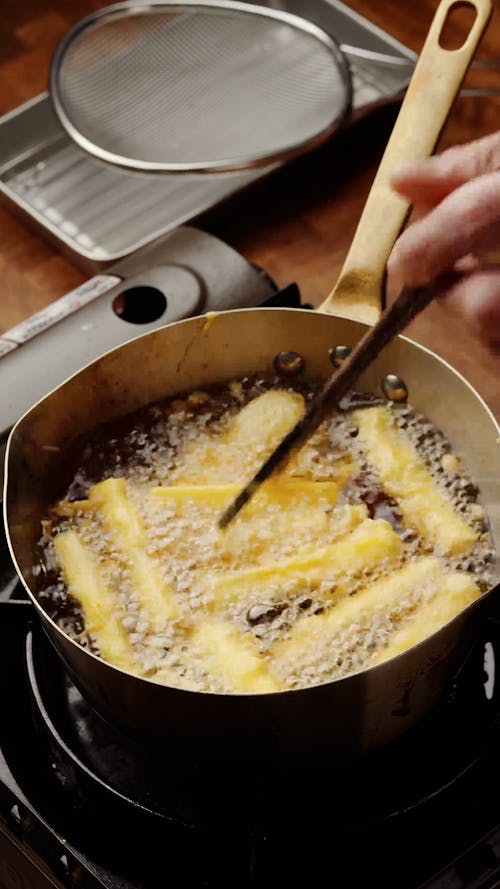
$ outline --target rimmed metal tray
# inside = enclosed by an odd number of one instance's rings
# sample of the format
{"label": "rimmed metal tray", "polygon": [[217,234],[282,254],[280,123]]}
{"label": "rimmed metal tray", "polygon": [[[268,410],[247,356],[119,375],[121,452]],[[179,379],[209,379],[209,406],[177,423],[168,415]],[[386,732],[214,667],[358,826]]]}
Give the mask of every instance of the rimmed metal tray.
{"label": "rimmed metal tray", "polygon": [[[131,254],[260,178],[272,172],[273,167],[241,173],[210,175],[144,175],[127,172],[105,165],[86,155],[67,138],[55,117],[48,94],[43,93],[0,119],[0,198],[64,252],[86,272],[100,271]],[[354,97],[352,111],[347,124],[378,105],[392,101],[402,94],[410,78],[416,57],[411,51],[336,0],[289,0],[278,5],[289,11],[309,19],[334,35],[342,47],[351,67]]]}

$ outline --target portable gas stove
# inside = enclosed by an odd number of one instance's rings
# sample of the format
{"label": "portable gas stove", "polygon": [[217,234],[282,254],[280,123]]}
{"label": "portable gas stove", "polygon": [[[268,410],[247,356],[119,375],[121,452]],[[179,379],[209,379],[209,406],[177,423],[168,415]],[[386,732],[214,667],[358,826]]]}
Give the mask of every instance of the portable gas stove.
{"label": "portable gas stove", "polygon": [[[133,889],[294,886],[379,886],[389,889],[492,887],[500,885],[500,690],[495,683],[495,660],[500,661],[500,624],[489,623],[439,709],[403,739],[347,768],[324,759],[268,769],[263,766],[237,769],[198,758],[174,762],[166,752],[152,752],[122,737],[96,715],[72,684],[43,632],[11,564],[3,528],[0,540],[0,699],[3,717],[0,723],[0,888],[37,889],[44,886]],[[31,403],[95,355],[147,329],[203,311],[264,304],[298,306],[301,300],[294,284],[279,293],[271,280],[218,239],[186,227],[120,263],[2,337],[0,418],[4,432]]]}

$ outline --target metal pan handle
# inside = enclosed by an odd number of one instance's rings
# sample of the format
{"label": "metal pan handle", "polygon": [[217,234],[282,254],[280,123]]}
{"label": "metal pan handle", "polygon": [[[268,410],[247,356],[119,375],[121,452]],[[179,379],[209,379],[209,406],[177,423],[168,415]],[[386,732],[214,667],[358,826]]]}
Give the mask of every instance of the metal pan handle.
{"label": "metal pan handle", "polygon": [[[368,323],[375,323],[383,307],[383,296],[386,264],[394,244],[405,222],[409,209],[409,202],[393,191],[389,183],[390,174],[396,164],[422,159],[432,154],[482,35],[486,28],[492,12],[491,0],[442,0],[436,12],[383,157],[369,194],[351,246],[333,291],[320,307],[322,311]],[[440,41],[443,27],[452,8],[464,4],[476,9],[476,17],[465,41],[460,48],[452,50],[441,48]]]}

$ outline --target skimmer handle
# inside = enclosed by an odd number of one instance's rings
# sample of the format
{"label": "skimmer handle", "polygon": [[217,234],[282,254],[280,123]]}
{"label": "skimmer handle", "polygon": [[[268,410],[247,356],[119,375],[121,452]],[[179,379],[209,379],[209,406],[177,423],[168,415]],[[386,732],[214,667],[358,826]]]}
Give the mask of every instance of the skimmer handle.
{"label": "skimmer handle", "polygon": [[[335,287],[320,307],[322,311],[368,323],[375,323],[382,311],[386,264],[395,242],[405,222],[409,209],[409,202],[393,191],[389,183],[390,174],[397,164],[418,160],[429,156],[433,151],[492,12],[491,0],[442,0],[436,12],[377,173],[371,188],[352,243]],[[452,7],[465,5],[475,8],[476,16],[465,41],[459,49],[448,50],[440,47],[440,39],[445,21]]]}

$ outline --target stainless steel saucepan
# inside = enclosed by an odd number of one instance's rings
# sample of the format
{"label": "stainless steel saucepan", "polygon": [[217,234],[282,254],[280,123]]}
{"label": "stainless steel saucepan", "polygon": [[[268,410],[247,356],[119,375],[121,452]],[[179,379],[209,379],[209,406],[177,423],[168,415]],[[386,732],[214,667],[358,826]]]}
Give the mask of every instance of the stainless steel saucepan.
{"label": "stainless steel saucepan", "polygon": [[[230,695],[199,693],[165,686],[124,673],[76,644],[49,618],[35,596],[32,570],[35,544],[47,506],[63,493],[69,472],[62,458],[74,438],[90,432],[98,421],[110,421],[154,400],[270,368],[278,352],[294,350],[304,356],[307,376],[324,378],[330,371],[329,349],[336,346],[352,346],[379,314],[386,261],[407,214],[407,204],[389,189],[388,174],[394,163],[431,153],[491,11],[489,0],[471,0],[478,14],[463,48],[451,52],[440,48],[438,36],[453,0],[444,0],[437,12],[337,286],[318,313],[305,310],[256,309],[222,312],[209,326],[203,316],[175,323],[137,338],[94,361],[37,404],[18,422],[11,434],[6,457],[5,521],[13,560],[45,630],[78,688],[99,713],[125,732],[163,743],[174,739],[185,745],[227,753],[303,754],[306,749],[326,749],[330,758],[356,756],[396,738],[425,715],[443,694],[468,651],[479,624],[496,599],[493,588],[435,634],[391,660],[348,677],[306,689],[258,695]],[[394,372],[408,384],[410,403],[443,430],[480,488],[494,539],[500,535],[498,460],[499,427],[485,404],[465,379],[431,352],[401,337],[386,349],[360,381],[360,388],[379,393],[381,377]]]}

